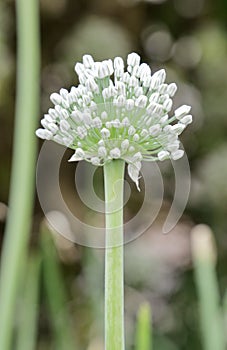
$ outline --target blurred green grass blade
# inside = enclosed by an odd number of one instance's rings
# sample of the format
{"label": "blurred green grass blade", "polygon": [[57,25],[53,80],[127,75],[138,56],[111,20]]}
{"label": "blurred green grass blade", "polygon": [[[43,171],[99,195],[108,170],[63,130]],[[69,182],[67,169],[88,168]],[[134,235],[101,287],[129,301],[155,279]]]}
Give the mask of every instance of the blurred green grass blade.
{"label": "blurred green grass blade", "polygon": [[17,89],[16,108],[15,127],[13,147],[13,158],[9,205],[10,207],[4,240],[1,262],[0,281],[0,349],[9,350],[11,341],[14,321],[13,317],[16,298],[19,286],[19,276],[20,266],[26,254],[26,247],[28,242],[33,204],[36,152],[37,141],[34,133],[36,128],[38,115],[39,101],[39,58],[40,54],[39,41],[39,0],[16,0],[17,26]]}
{"label": "blurred green grass blade", "polygon": [[149,303],[145,302],[140,306],[137,317],[136,334],[135,346],[135,350],[152,350],[152,337],[151,316],[151,309]]}
{"label": "blurred green grass blade", "polygon": [[65,288],[65,281],[61,271],[57,254],[52,237],[51,233],[43,223],[41,230],[41,242],[43,257],[43,265],[44,281],[45,293],[50,313],[50,320],[53,328],[54,336],[54,341],[55,345],[54,349],[59,350],[75,350],[75,337],[72,331],[72,325],[71,318],[68,312],[67,307],[67,294]]}
{"label": "blurred green grass blade", "polygon": [[192,231],[192,253],[195,272],[195,280],[199,299],[201,326],[204,350],[225,350],[225,345],[224,334],[223,319],[220,306],[220,297],[218,287],[218,283],[215,269],[216,259],[216,251],[212,232],[208,226],[204,225],[197,225]]}
{"label": "blurred green grass blade", "polygon": [[223,303],[224,320],[224,325],[225,335],[225,340],[227,345],[227,289],[225,292]]}
{"label": "blurred green grass blade", "polygon": [[40,273],[41,259],[39,253],[33,253],[28,260],[26,272],[25,283],[23,291],[25,291],[21,301],[22,308],[21,309],[21,316],[18,329],[18,334],[16,346],[16,350],[36,350],[36,342],[37,330],[39,295],[40,277]]}

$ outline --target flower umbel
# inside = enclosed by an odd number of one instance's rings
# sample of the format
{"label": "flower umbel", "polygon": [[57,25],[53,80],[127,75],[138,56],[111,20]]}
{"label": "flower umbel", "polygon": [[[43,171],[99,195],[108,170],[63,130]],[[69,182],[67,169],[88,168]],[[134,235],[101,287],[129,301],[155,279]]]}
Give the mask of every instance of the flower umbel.
{"label": "flower umbel", "polygon": [[36,135],[42,139],[53,140],[75,150],[75,154],[68,161],[76,161],[85,160],[90,162],[94,165],[101,166],[113,159],[122,159],[128,163],[128,173],[139,189],[138,183],[142,160],[151,161],[170,159],[177,160],[183,156],[184,151],[179,148],[180,144],[178,137],[192,120],[190,113],[191,106],[183,105],[176,109],[172,116],[169,116],[173,104],[172,99],[177,89],[176,83],[165,84],[166,73],[164,68],[152,74],[149,65],[145,63],[140,64],[140,56],[134,52],[127,56],[127,66],[125,71],[124,62],[121,57],[117,57],[112,61],[111,59],[96,63],[90,55],[83,55],[83,63],[75,64],[75,70],[78,75],[80,84],[76,87],[72,87],[69,91],[62,88],[59,93],[54,93],[49,97],[55,106],[51,108],[41,121],[43,128],[36,130]]}

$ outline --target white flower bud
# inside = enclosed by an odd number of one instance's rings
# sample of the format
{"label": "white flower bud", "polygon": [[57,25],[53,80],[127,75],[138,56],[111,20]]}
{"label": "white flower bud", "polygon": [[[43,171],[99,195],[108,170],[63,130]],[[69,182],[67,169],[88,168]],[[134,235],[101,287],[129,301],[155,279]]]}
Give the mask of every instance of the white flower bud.
{"label": "white flower bud", "polygon": [[106,120],[108,117],[108,115],[106,111],[103,111],[101,114],[101,118],[102,120]]}
{"label": "white flower bud", "polygon": [[168,118],[168,114],[167,114],[160,119],[160,124],[163,124],[167,122],[169,117]]}
{"label": "white flower bud", "polygon": [[98,148],[98,155],[101,157],[106,157],[107,153],[107,151],[105,147],[102,146]]}
{"label": "white flower bud", "polygon": [[98,143],[99,146],[102,147],[100,146],[105,146],[105,144],[104,140],[101,139]]}
{"label": "white flower bud", "polygon": [[60,121],[60,129],[63,131],[68,131],[70,129],[70,125],[67,121],[63,119],[63,120]]}
{"label": "white flower bud", "polygon": [[101,128],[102,126],[102,122],[100,118],[98,117],[97,117],[93,119],[92,122],[92,126],[96,128]]}
{"label": "white flower bud", "polygon": [[130,124],[128,117],[127,117],[123,118],[123,119],[121,123],[123,127],[128,127]]}
{"label": "white flower bud", "polygon": [[133,162],[137,162],[142,160],[143,158],[143,157],[141,153],[142,152],[138,152],[134,154],[133,158]]}
{"label": "white flower bud", "polygon": [[152,137],[153,135],[153,137],[158,135],[160,133],[161,129],[160,125],[159,124],[155,124],[157,125],[154,125],[149,128],[149,132]]}
{"label": "white flower bud", "polygon": [[112,126],[112,121],[107,121],[105,124],[106,128],[110,129]]}
{"label": "white flower bud", "polygon": [[68,109],[70,106],[69,101],[64,99],[63,98],[61,103],[63,107],[63,108]]}
{"label": "white flower bud", "polygon": [[116,128],[120,128],[121,127],[121,123],[120,123],[119,119],[116,119],[112,121],[112,126]]}
{"label": "white flower bud", "polygon": [[116,147],[117,148],[115,148],[111,150],[110,151],[110,155],[113,159],[117,159],[120,158],[121,154],[121,153],[120,149]]}
{"label": "white flower bud", "polygon": [[144,63],[143,63],[139,66],[138,73],[138,78],[139,76],[141,80],[142,80],[148,76],[152,75],[151,74],[151,70],[148,64]]}
{"label": "white flower bud", "polygon": [[128,72],[125,72],[122,77],[122,81],[127,84],[129,84],[130,78],[130,76]]}
{"label": "white flower bud", "polygon": [[192,115],[188,115],[184,116],[184,117],[180,119],[180,122],[186,125],[191,124],[193,120],[192,117]]}
{"label": "white flower bud", "polygon": [[63,138],[59,135],[55,135],[53,138],[55,142],[59,143],[60,144],[64,143],[63,142]]}
{"label": "white flower bud", "polygon": [[183,157],[184,153],[184,151],[182,150],[176,150],[176,151],[171,153],[171,157],[173,160],[177,160]]}
{"label": "white flower bud", "polygon": [[134,104],[135,104],[133,99],[127,99],[126,102],[126,108],[129,112],[130,111],[134,108]]}
{"label": "white flower bud", "polygon": [[161,161],[162,161],[169,158],[170,153],[167,151],[160,151],[157,156],[159,157],[157,158]]}
{"label": "white flower bud", "polygon": [[116,70],[115,68],[115,77],[117,78],[121,78],[123,76],[124,72],[124,70],[122,69],[117,68]]}
{"label": "white flower bud", "polygon": [[62,88],[60,90],[60,95],[61,95],[63,99],[67,99],[69,93],[66,89]]}
{"label": "white flower bud", "polygon": [[191,108],[191,107],[187,105],[183,105],[181,106],[175,110],[175,114],[174,112],[176,118],[179,120],[190,112]]}
{"label": "white flower bud", "polygon": [[87,95],[83,95],[82,98],[83,101],[86,106],[88,106],[91,101],[90,97]]}
{"label": "white flower bud", "polygon": [[57,93],[53,93],[50,95],[50,99],[53,104],[58,105],[62,104],[62,97]]}
{"label": "white flower bud", "polygon": [[178,134],[179,135],[182,133],[186,126],[187,125],[179,123],[177,124],[176,124],[172,126],[172,130]]}
{"label": "white flower bud", "polygon": [[166,134],[169,133],[175,133],[174,128],[173,130],[173,125],[166,125],[163,129],[163,130]]}
{"label": "white flower bud", "polygon": [[92,157],[91,159],[91,163],[96,166],[99,166],[100,164],[100,159],[97,157]]}
{"label": "white flower bud", "polygon": [[173,103],[174,102],[170,99],[166,99],[163,104],[163,107],[165,110],[167,112],[171,111]]}
{"label": "white flower bud", "polygon": [[129,140],[128,139],[124,139],[126,140],[122,141],[121,146],[122,150],[127,150],[129,146]]}
{"label": "white flower bud", "polygon": [[169,133],[171,134],[167,135],[167,139],[169,143],[171,143],[175,142],[178,138],[178,137],[177,133]]}
{"label": "white flower bud", "polygon": [[145,137],[149,134],[147,130],[146,129],[142,129],[141,134],[140,132],[141,137]]}
{"label": "white flower bud", "polygon": [[131,76],[129,80],[129,87],[135,87],[139,85],[138,80],[135,76]]}
{"label": "white flower bud", "polygon": [[76,62],[75,69],[75,70],[78,75],[78,76],[82,73],[84,72],[85,68],[83,64],[78,62],[77,64]]}
{"label": "white flower bud", "polygon": [[124,95],[125,97],[126,89],[125,84],[123,82],[117,81],[115,85],[117,91],[119,95]]}
{"label": "white flower bud", "polygon": [[63,144],[68,147],[70,147],[73,141],[73,139],[69,134],[68,137],[63,137]]}
{"label": "white flower bud", "polygon": [[48,125],[48,129],[54,134],[57,133],[57,132],[59,129],[57,125],[53,123],[49,123]]}
{"label": "white flower bud", "polygon": [[128,67],[131,71],[132,69],[131,74],[132,75],[133,75],[137,77],[138,77],[138,73],[139,65],[135,65],[133,68],[130,66]]}
{"label": "white flower bud", "polygon": [[142,95],[138,97],[135,102],[135,106],[141,108],[145,108],[147,103],[147,96],[143,95]]}
{"label": "white flower bud", "polygon": [[147,88],[150,86],[151,80],[151,76],[146,76],[145,78],[144,76],[143,82],[142,82],[144,87]]}
{"label": "white flower bud", "polygon": [[97,93],[99,92],[99,88],[94,79],[94,78],[91,77],[87,79],[85,84],[88,89],[93,92]]}
{"label": "white flower bud", "polygon": [[118,107],[122,107],[125,106],[126,100],[125,96],[121,95],[119,96],[118,97],[116,103]]}
{"label": "white flower bud", "polygon": [[53,123],[55,120],[55,118],[53,118],[48,114],[44,114],[44,120],[49,123]]}
{"label": "white flower bud", "polygon": [[76,102],[77,100],[73,93],[69,92],[71,93],[68,93],[67,100],[70,106]]}
{"label": "white flower bud", "polygon": [[134,89],[134,93],[135,97],[140,97],[138,96],[143,95],[143,88],[140,86],[136,86]]}
{"label": "white flower bud", "polygon": [[158,102],[160,95],[157,91],[156,93],[153,93],[150,95],[149,102]]}
{"label": "white flower bud", "polygon": [[177,90],[177,85],[174,83],[172,83],[168,85],[167,89],[167,93],[172,97],[174,96]]}
{"label": "white flower bud", "polygon": [[158,100],[158,103],[163,104],[165,101],[169,100],[169,95],[167,94],[163,94],[162,96],[161,94]]}
{"label": "white flower bud", "polygon": [[58,115],[58,114],[55,109],[51,108],[48,110],[48,114],[55,120],[57,119]]}
{"label": "white flower bud", "polygon": [[136,142],[138,142],[140,138],[138,134],[135,134],[133,137],[133,141]]}
{"label": "white flower bud", "polygon": [[79,126],[77,129],[78,137],[82,139],[86,137],[87,136],[87,132],[86,128]]}
{"label": "white flower bud", "polygon": [[71,114],[71,119],[77,123],[81,123],[83,119],[83,116],[81,112],[77,110],[75,112],[74,110]]}
{"label": "white flower bud", "polygon": [[117,69],[123,70],[124,68],[124,62],[122,58],[120,57],[115,57],[114,60],[114,66],[115,70],[119,70]]}
{"label": "white flower bud", "polygon": [[110,59],[104,61],[108,69],[108,75],[111,76],[114,72],[113,61]]}
{"label": "white flower bud", "polygon": [[133,66],[141,64],[140,63],[140,56],[136,53],[132,52],[134,53],[130,53],[127,58],[127,63],[129,66]]}
{"label": "white flower bud", "polygon": [[160,105],[156,103],[152,102],[148,105],[147,109],[148,113],[151,113],[155,115],[156,114],[161,116],[163,113],[163,107]]}
{"label": "white flower bud", "polygon": [[128,130],[128,135],[131,136],[135,134],[136,130],[134,127],[134,126],[131,125]]}
{"label": "white flower bud", "polygon": [[44,129],[40,129],[42,128],[36,130],[36,134],[39,138],[49,140],[51,139],[53,135],[52,135],[51,131]]}
{"label": "white flower bud", "polygon": [[110,131],[106,128],[102,128],[104,129],[100,129],[102,130],[100,131],[103,138],[106,139],[104,138],[109,138],[110,136]]}
{"label": "white flower bud", "polygon": [[168,147],[166,147],[168,151],[172,153],[173,152],[177,151],[179,148],[180,142],[177,140],[173,142],[168,145],[166,146]]}
{"label": "white flower bud", "polygon": [[92,119],[90,114],[85,112],[85,113],[82,114],[82,117],[85,124],[90,125],[92,121]]}
{"label": "white flower bud", "polygon": [[164,94],[167,93],[168,86],[169,85],[164,83],[160,85],[158,89],[158,90],[160,94]]}
{"label": "white flower bud", "polygon": [[85,68],[92,68],[92,67],[94,63],[93,57],[90,55],[84,55],[83,58],[83,64]]}
{"label": "white flower bud", "polygon": [[151,80],[150,89],[155,89],[159,88],[160,85],[164,83],[166,77],[166,73],[164,69],[162,69],[156,72],[152,75]]}
{"label": "white flower bud", "polygon": [[108,88],[104,88],[102,92],[102,95],[104,99],[105,100],[109,98],[110,98],[110,93]]}

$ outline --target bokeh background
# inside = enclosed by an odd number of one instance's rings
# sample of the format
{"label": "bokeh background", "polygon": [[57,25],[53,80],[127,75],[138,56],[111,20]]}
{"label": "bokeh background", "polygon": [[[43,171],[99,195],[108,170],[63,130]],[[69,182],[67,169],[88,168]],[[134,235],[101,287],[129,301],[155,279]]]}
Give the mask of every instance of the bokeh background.
{"label": "bokeh background", "polygon": [[[165,184],[165,197],[158,218],[149,230],[136,240],[125,246],[125,294],[127,349],[133,349],[135,320],[139,304],[145,300],[151,302],[154,331],[154,348],[161,350],[178,350],[201,349],[201,341],[198,316],[198,300],[193,275],[190,242],[190,230],[197,223],[207,223],[214,230],[218,252],[217,271],[221,297],[225,292],[227,281],[227,239],[226,230],[227,202],[227,94],[227,2],[223,0],[110,0],[40,0],[40,11],[42,50],[41,93],[40,118],[50,106],[49,94],[63,87],[68,88],[78,82],[73,68],[76,61],[80,61],[83,54],[90,53],[97,60],[119,56],[126,57],[129,52],[136,51],[141,55],[143,61],[149,63],[154,71],[162,67],[166,69],[168,82],[175,81],[179,88],[175,101],[176,106],[184,103],[192,105],[193,123],[181,137],[190,163],[192,182],[190,197],[184,214],[174,230],[165,237],[161,232],[162,224],[169,210],[174,192],[174,176],[170,165],[165,162],[162,168]],[[79,349],[103,350],[103,282],[104,262],[102,250],[83,247],[72,243],[52,231],[56,252],[54,258],[58,266],[64,287],[65,309],[56,316],[61,320],[66,308],[70,317],[69,328],[71,327]],[[1,242],[3,236],[8,204],[14,119],[15,95],[16,30],[14,1],[0,0],[0,113],[1,123],[0,214]],[[100,217],[83,205],[73,190],[75,166],[66,162],[71,152],[67,151],[62,161],[60,176],[61,185],[65,200],[75,215],[95,225],[100,223]],[[53,333],[45,288],[45,281],[42,281],[39,313],[38,350],[53,349]],[[44,217],[37,198],[34,211],[33,229],[31,233],[31,250],[39,244],[40,224]],[[125,210],[126,219],[132,217],[140,206],[144,194],[138,194],[131,183],[131,198]],[[97,191],[101,197],[102,177],[101,170],[94,179]],[[65,219],[60,209],[52,214],[61,225],[65,225]],[[55,190],[50,186],[50,193]]]}

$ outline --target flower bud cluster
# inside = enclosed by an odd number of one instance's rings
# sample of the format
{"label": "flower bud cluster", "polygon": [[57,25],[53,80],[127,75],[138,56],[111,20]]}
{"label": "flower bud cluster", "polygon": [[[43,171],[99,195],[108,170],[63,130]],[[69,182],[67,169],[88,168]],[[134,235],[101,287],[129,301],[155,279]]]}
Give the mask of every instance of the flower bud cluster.
{"label": "flower bud cluster", "polygon": [[170,159],[176,160],[182,157],[184,153],[179,147],[180,143],[178,137],[192,120],[190,113],[191,106],[183,105],[178,108],[169,117],[173,104],[172,99],[178,89],[175,83],[165,84],[166,74],[164,69],[159,70],[152,74],[149,66],[145,63],[140,64],[140,56],[134,52],[127,56],[127,66],[125,67],[123,59],[117,56],[114,60],[105,60],[101,62],[95,62],[92,56],[84,54],[82,62],[75,65],[75,70],[78,75],[80,84],[76,87],[72,86],[69,91],[63,88],[57,93],[51,94],[50,99],[54,106],[48,110],[41,122],[42,127],[36,131],[36,135],[43,139],[52,140],[76,150],[70,161],[86,160],[97,166],[102,165],[113,159],[122,159],[128,163],[128,173],[137,186],[141,167],[141,161],[152,161]]}

